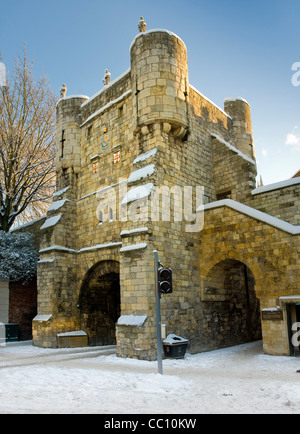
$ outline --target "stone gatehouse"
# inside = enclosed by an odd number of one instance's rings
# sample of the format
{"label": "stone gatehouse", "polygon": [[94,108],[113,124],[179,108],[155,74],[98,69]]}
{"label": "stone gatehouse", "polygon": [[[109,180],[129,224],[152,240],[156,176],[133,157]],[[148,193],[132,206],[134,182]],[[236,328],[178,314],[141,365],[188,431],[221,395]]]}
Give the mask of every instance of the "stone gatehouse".
{"label": "stone gatehouse", "polygon": [[160,262],[173,270],[173,293],[161,297],[162,322],[166,325],[167,333],[174,333],[189,339],[189,352],[195,353],[260,339],[262,334],[265,351],[270,354],[291,354],[289,338],[292,322],[300,321],[298,303],[300,299],[299,275],[300,231],[300,178],[256,189],[256,164],[249,103],[241,98],[226,98],[223,108],[218,107],[189,83],[186,45],[178,36],[167,30],[146,30],[143,26],[130,46],[130,68],[120,77],[111,81],[107,70],[102,89],[90,98],[83,95],[67,96],[64,85],[57,107],[57,152],[56,156],[57,190],[40,231],[40,260],[38,266],[38,313],[33,322],[33,343],[38,346],[56,348],[60,333],[84,331],[90,345],[116,344],[118,356],[152,360],[156,358],[155,294],[153,250],[158,250]]}

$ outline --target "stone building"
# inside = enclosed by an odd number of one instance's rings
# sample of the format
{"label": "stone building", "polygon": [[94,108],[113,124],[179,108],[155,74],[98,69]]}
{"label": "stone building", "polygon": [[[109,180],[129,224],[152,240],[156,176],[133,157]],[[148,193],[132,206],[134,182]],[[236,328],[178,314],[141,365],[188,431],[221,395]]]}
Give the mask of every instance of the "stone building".
{"label": "stone building", "polygon": [[156,358],[155,294],[153,250],[158,250],[160,263],[173,269],[173,293],[161,297],[162,322],[166,325],[167,333],[174,333],[189,339],[189,352],[200,352],[263,338],[264,350],[270,354],[291,354],[290,336],[292,323],[299,321],[300,281],[299,263],[300,243],[300,178],[256,189],[255,181],[257,173],[249,103],[241,98],[227,98],[222,110],[189,83],[186,45],[178,36],[167,30],[146,30],[143,22],[130,47],[130,68],[116,80],[104,79],[104,87],[91,98],[81,95],[66,96],[65,87],[57,106],[57,190],[40,231],[40,260],[38,266],[38,314],[33,321],[33,343],[38,346],[56,348],[59,344],[59,337],[73,336],[80,330],[90,345],[116,344],[118,356],[152,360]]}

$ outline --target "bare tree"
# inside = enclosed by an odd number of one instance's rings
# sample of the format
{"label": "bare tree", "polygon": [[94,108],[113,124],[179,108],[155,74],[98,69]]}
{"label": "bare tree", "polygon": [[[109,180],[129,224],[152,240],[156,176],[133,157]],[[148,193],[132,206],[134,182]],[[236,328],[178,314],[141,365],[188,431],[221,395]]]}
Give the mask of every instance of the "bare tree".
{"label": "bare tree", "polygon": [[45,77],[35,80],[33,74],[32,63],[28,62],[25,48],[23,59],[17,60],[11,77],[6,76],[5,85],[0,87],[0,230],[8,232],[15,222],[24,222],[32,220],[45,214],[54,190],[55,169],[54,164],[55,142],[55,109],[57,98],[52,92]]}

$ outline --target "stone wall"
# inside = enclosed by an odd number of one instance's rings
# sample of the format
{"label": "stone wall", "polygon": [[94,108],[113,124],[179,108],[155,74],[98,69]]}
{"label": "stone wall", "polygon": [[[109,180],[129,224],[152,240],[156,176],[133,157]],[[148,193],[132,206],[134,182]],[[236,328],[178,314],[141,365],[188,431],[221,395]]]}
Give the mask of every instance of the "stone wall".
{"label": "stone wall", "polygon": [[299,293],[299,283],[300,273],[298,262],[300,250],[299,235],[292,235],[287,232],[239,212],[225,206],[221,206],[206,210],[205,226],[200,235],[200,242],[199,255],[201,275],[201,281],[202,292],[210,270],[217,264],[228,259],[239,261],[244,264],[250,269],[255,281],[255,292],[260,302],[260,310],[272,308],[276,310],[279,305],[284,311],[282,320],[270,321],[262,321],[262,330],[264,351],[269,354],[281,354],[289,355],[289,344],[286,313],[286,306],[280,301],[281,297],[289,297]]}
{"label": "stone wall", "polygon": [[[195,210],[203,201],[203,188],[207,201],[213,202],[225,196],[248,205],[255,200],[251,192],[255,186],[256,167],[253,143],[250,106],[241,98],[225,100],[225,111],[215,105],[189,84],[186,47],[179,37],[167,31],[160,30],[139,34],[130,46],[130,69],[89,99],[83,96],[61,98],[57,106],[57,192],[41,231],[40,261],[38,271],[38,315],[34,322],[34,344],[42,346],[57,347],[57,334],[86,328],[90,337],[90,343],[104,341],[96,330],[101,317],[106,325],[105,338],[115,312],[98,299],[98,290],[108,300],[109,289],[117,272],[111,269],[112,264],[119,264],[121,314],[116,326],[117,356],[156,359],[156,336],[153,250],[157,250],[162,264],[173,269],[174,293],[161,297],[162,320],[167,326],[167,333],[175,333],[189,339],[189,351],[196,352],[235,344],[260,337],[260,329],[258,296],[263,306],[274,305],[277,294],[263,293],[262,282],[268,279],[270,287],[285,271],[294,275],[296,268],[276,271],[273,259],[264,260],[264,255],[277,255],[270,246],[276,245],[281,256],[286,241],[290,255],[290,234],[287,241],[273,229],[226,210],[224,223],[218,209],[205,214],[205,231],[202,236],[202,216]],[[222,288],[214,281],[204,284],[209,272],[219,261],[231,260],[222,269],[227,279]],[[261,245],[265,236],[268,244],[266,251]],[[97,300],[100,312],[92,312]],[[229,236],[231,249],[223,243]],[[95,320],[92,326],[89,316]]]}
{"label": "stone wall", "polygon": [[252,198],[248,201],[248,205],[294,225],[300,225],[300,178],[297,178],[298,182],[293,185],[289,185],[290,180],[279,184],[276,189],[276,184],[256,189],[252,192]]}

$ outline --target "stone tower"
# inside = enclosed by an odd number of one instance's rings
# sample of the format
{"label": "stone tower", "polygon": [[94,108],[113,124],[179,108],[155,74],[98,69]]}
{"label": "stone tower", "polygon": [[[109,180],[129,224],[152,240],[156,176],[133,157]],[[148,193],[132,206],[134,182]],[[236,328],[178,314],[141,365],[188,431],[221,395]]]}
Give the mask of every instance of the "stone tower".
{"label": "stone tower", "polygon": [[[157,250],[162,264],[173,269],[174,291],[161,299],[162,319],[168,331],[188,338],[191,353],[245,341],[249,338],[247,308],[253,312],[253,328],[258,336],[257,301],[253,288],[253,277],[249,271],[248,300],[243,299],[245,274],[241,263],[229,262],[230,274],[229,282],[241,282],[232,289],[234,307],[225,292],[216,295],[223,274],[202,280],[199,253],[203,223],[199,210],[203,202],[209,205],[223,199],[250,204],[255,186],[256,167],[252,132],[250,106],[241,98],[226,99],[224,109],[217,106],[189,84],[187,52],[184,42],[175,34],[166,30],[149,30],[142,29],[130,46],[130,68],[118,78],[109,82],[92,97],[63,95],[57,105],[57,153],[56,157],[57,191],[41,231],[42,242],[38,272],[38,315],[33,322],[34,344],[47,347],[57,347],[60,333],[85,332],[90,345],[116,344],[118,356],[152,360],[156,358],[156,336],[153,250]],[[223,316],[230,319],[220,327],[221,339],[209,325],[212,317],[219,325]],[[240,333],[232,333],[236,317],[241,322]]]}

